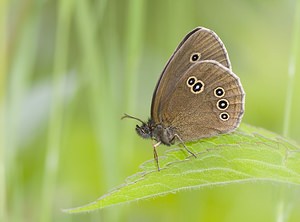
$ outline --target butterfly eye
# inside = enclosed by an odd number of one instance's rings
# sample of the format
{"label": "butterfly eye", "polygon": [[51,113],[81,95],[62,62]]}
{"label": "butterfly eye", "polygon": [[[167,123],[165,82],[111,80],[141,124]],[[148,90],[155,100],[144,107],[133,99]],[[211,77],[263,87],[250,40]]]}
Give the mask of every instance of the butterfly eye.
{"label": "butterfly eye", "polygon": [[193,53],[190,58],[190,62],[194,62],[192,63],[199,61],[201,57],[201,54],[199,53]]}
{"label": "butterfly eye", "polygon": [[204,83],[202,81],[198,80],[193,86],[192,88],[191,86],[191,91],[196,94],[201,93],[204,89]]}
{"label": "butterfly eye", "polygon": [[226,110],[228,108],[229,104],[229,103],[226,99],[222,99],[218,101],[217,104],[217,108],[220,110]]}
{"label": "butterfly eye", "polygon": [[194,85],[197,79],[193,76],[189,77],[187,81],[187,85],[190,87]]}
{"label": "butterfly eye", "polygon": [[225,94],[225,92],[223,88],[221,87],[217,87],[214,91],[214,95],[219,98],[223,97]]}
{"label": "butterfly eye", "polygon": [[222,113],[221,113],[219,117],[220,117],[221,120],[226,121],[230,118],[228,113],[224,112]]}

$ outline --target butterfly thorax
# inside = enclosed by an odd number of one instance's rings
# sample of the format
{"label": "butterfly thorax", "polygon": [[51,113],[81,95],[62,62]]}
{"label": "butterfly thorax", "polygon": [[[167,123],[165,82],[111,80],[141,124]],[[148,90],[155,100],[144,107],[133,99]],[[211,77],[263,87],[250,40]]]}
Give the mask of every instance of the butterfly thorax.
{"label": "butterfly thorax", "polygon": [[161,143],[169,146],[170,145],[174,144],[175,140],[175,134],[174,130],[170,127],[166,127],[162,125],[164,124],[155,124],[150,118],[147,123],[144,123],[140,126],[136,125],[136,131],[139,136],[146,139],[151,138],[158,142],[162,142]]}

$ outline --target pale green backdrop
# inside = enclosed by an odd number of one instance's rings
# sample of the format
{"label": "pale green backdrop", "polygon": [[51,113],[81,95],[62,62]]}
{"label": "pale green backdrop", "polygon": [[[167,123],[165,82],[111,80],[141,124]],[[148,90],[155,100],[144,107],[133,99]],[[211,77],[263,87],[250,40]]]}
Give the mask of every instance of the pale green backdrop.
{"label": "pale green backdrop", "polygon": [[[94,200],[114,187],[123,183],[127,177],[137,172],[140,164],[152,158],[151,141],[142,140],[135,134],[135,121],[119,119],[125,112],[146,120],[150,114],[151,97],[157,80],[169,57],[187,32],[198,26],[203,26],[213,30],[220,36],[227,48],[234,72],[239,76],[246,92],[246,110],[243,122],[262,127],[300,142],[300,105],[299,101],[300,89],[299,57],[294,62],[296,76],[289,83],[288,68],[299,51],[299,40],[295,37],[299,31],[300,7],[296,0],[267,0],[199,1],[151,0],[53,1],[31,0],[19,1],[15,0],[7,1],[1,2],[1,78],[0,111],[1,115],[0,170],[0,220],[13,221],[158,221],[280,221],[277,214],[280,207],[279,198],[282,186],[272,183],[239,184],[181,192],[176,194],[145,201],[118,206],[86,214],[62,214],[61,209],[85,204]],[[300,221],[299,200],[298,205],[284,206],[288,211],[286,221]],[[162,155],[167,148],[162,146],[158,151]],[[288,196],[294,203],[295,196]]]}

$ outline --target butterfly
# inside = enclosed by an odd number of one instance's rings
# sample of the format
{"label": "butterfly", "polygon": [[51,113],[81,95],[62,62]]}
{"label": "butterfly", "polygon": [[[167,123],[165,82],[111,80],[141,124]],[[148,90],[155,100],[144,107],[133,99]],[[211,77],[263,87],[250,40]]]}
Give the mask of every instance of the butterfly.
{"label": "butterfly", "polygon": [[158,81],[152,97],[151,112],[151,118],[146,122],[138,118],[126,114],[121,118],[131,118],[140,121],[141,125],[136,125],[136,132],[140,137],[156,141],[153,145],[153,152],[158,171],[160,170],[156,148],[161,144],[169,146],[177,142],[182,143],[185,149],[192,155],[197,156],[185,146],[185,142],[194,141],[234,131],[239,125],[244,114],[245,94],[241,83],[239,77],[232,72],[231,65],[227,51],[221,40],[214,31],[201,27],[197,27],[186,35],[168,61]]}

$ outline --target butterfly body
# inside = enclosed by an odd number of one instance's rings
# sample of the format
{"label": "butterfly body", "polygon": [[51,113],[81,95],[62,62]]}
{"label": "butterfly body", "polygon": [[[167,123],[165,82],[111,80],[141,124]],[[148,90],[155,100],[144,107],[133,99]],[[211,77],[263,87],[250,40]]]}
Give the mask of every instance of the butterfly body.
{"label": "butterfly body", "polygon": [[160,123],[155,124],[150,118],[147,123],[142,123],[142,125],[140,126],[136,125],[136,130],[137,134],[143,138],[147,139],[149,138],[153,139],[157,142],[160,142],[165,145],[169,146],[175,143],[175,132],[173,128],[169,126],[170,127],[166,127]]}

